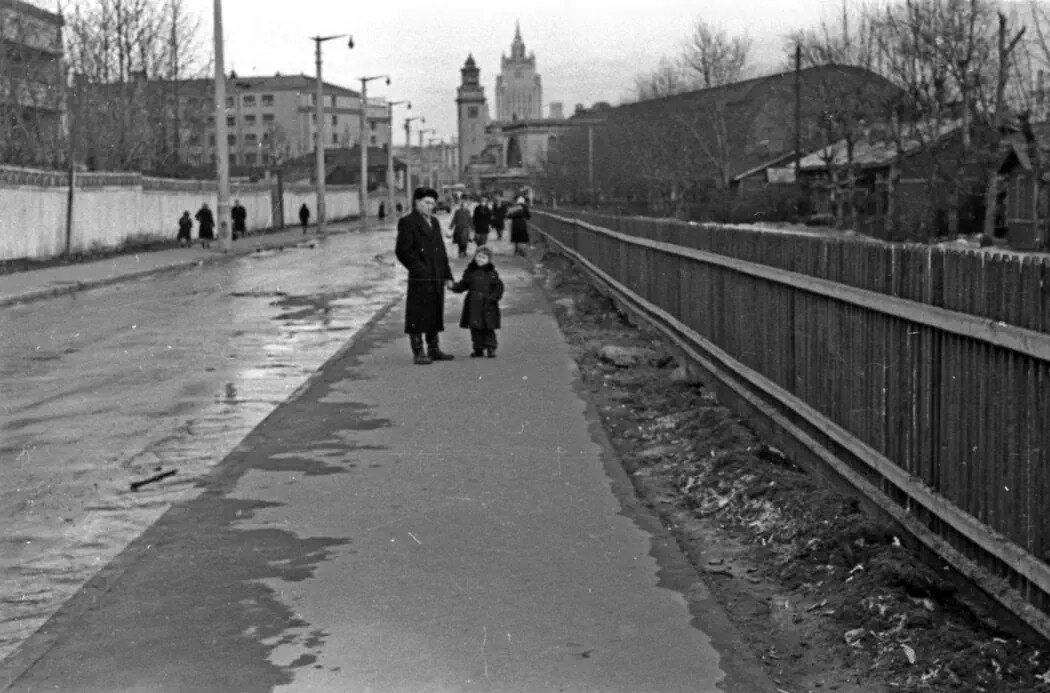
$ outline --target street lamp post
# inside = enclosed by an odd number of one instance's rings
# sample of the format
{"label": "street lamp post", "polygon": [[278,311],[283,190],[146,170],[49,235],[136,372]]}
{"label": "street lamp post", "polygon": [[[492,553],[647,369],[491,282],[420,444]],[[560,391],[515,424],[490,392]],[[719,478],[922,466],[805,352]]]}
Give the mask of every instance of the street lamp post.
{"label": "street lamp post", "polygon": [[393,147],[393,106],[398,105],[405,104],[408,109],[411,109],[411,102],[406,100],[400,100],[398,101],[388,101],[388,127],[389,133],[388,152],[387,173],[386,177],[387,181],[388,199],[388,214],[394,215],[395,203],[395,181]]}
{"label": "street lamp post", "polygon": [[367,230],[368,210],[367,203],[368,199],[367,180],[368,145],[367,136],[367,82],[377,79],[385,79],[387,86],[391,83],[389,75],[376,75],[378,76],[364,77],[360,78],[361,85],[360,142],[360,178],[359,205],[361,225],[361,230]]}
{"label": "street lamp post", "polygon": [[409,198],[409,209],[411,206],[411,197],[413,190],[411,183],[411,149],[410,126],[412,121],[416,120],[420,120],[422,125],[426,123],[425,117],[420,116],[405,118],[405,123],[406,147],[405,152],[406,174],[406,191]]}
{"label": "street lamp post", "polygon": [[[440,138],[428,138],[427,158],[428,168],[428,185],[432,188],[437,188],[439,183],[438,177],[434,161],[434,150],[433,146],[435,142],[441,144],[443,149],[443,140]],[[443,152],[440,148],[438,151],[439,155]],[[438,159],[440,163],[440,155]]]}
{"label": "street lamp post", "polygon": [[229,232],[228,219],[230,206],[229,151],[227,139],[226,116],[226,79],[224,69],[224,61],[222,23],[222,0],[214,0],[213,7],[214,26],[215,84],[215,111],[217,182],[217,200],[216,211],[221,245],[224,253],[232,250],[232,239]]}
{"label": "street lamp post", "polygon": [[[422,181],[423,177],[424,161],[425,156],[424,153],[424,134],[431,133],[435,133],[437,129],[431,128],[421,128],[418,132],[419,149],[420,159],[420,180]],[[427,174],[429,175],[429,166],[428,168]],[[427,162],[429,165],[429,160],[427,157]],[[430,181],[428,177],[428,185]]]}
{"label": "street lamp post", "polygon": [[326,41],[345,37],[349,37],[348,46],[351,50],[354,46],[353,37],[346,34],[319,36],[311,37],[315,43],[316,89],[315,117],[316,121],[316,137],[315,146],[316,162],[317,222],[319,235],[324,236],[326,232],[326,209],[325,194],[326,190],[325,159],[325,140],[326,132],[323,105],[322,61],[321,44]]}

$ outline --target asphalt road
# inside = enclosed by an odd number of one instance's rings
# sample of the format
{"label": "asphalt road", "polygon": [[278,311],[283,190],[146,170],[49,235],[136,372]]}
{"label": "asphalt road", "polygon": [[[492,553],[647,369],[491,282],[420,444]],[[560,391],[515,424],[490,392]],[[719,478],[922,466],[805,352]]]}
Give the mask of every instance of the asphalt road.
{"label": "asphalt road", "polygon": [[[175,501],[195,492],[195,479],[230,452],[243,437],[300,385],[381,308],[402,293],[402,276],[392,256],[392,230],[388,227],[373,232],[333,235],[323,242],[296,238],[285,248],[138,278],[89,291],[0,308],[0,594],[0,657],[8,653],[90,577]],[[130,483],[173,468],[178,474],[139,493],[128,492]]]}
{"label": "asphalt road", "polygon": [[[413,366],[402,329],[401,274],[389,258],[390,231],[330,240],[324,250],[304,248],[131,283],[4,312],[3,387],[14,386],[14,402],[1,410],[5,466],[20,490],[2,499],[16,509],[5,516],[4,584],[40,588],[42,627],[17,636],[20,646],[0,663],[0,690],[96,693],[126,691],[362,691],[405,692],[599,691],[612,693],[775,690],[658,520],[640,506],[593,413],[576,390],[574,364],[541,289],[524,263],[503,249],[496,259],[507,286],[498,359],[468,359],[469,336],[457,327],[458,298],[448,301],[444,346],[459,358],[425,367]],[[170,467],[180,474],[132,494],[128,481]],[[16,622],[31,624],[29,607]],[[31,375],[20,385],[18,367]]]}

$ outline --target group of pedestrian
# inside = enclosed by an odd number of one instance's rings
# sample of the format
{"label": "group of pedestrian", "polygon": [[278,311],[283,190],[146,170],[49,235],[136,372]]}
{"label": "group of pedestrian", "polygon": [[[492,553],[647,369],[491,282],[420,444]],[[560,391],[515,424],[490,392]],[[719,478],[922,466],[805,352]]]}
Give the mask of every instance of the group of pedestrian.
{"label": "group of pedestrian", "polygon": [[[472,345],[471,357],[495,357],[498,344],[496,334],[501,318],[499,303],[504,291],[504,286],[493,263],[493,256],[483,239],[459,281],[454,281],[445,246],[440,223],[434,216],[438,195],[433,188],[420,187],[413,192],[413,211],[398,220],[395,255],[408,272],[408,289],[406,298],[405,331],[409,338],[415,364],[424,365],[455,358],[440,348],[439,335],[444,329],[444,295],[446,290],[466,294],[459,324],[463,328],[470,330]],[[474,224],[474,218],[462,203],[453,218],[453,235],[463,227],[468,235]],[[465,248],[457,241],[464,256]]]}
{"label": "group of pedestrian", "polygon": [[[198,222],[198,237],[203,248],[210,248],[211,243],[215,238],[215,217],[207,203],[203,203],[192,219],[189,211],[184,211],[178,222],[177,243],[179,247],[192,247],[192,240],[193,218]],[[246,234],[247,209],[240,203],[239,199],[235,199],[234,204],[231,209],[232,231],[232,239],[236,240]]]}
{"label": "group of pedestrian", "polygon": [[473,241],[479,249],[487,244],[490,230],[495,231],[497,240],[502,240],[506,219],[511,219],[511,230],[510,239],[514,246],[515,255],[526,256],[529,240],[527,224],[530,214],[524,196],[518,196],[513,205],[508,205],[502,201],[502,193],[496,192],[491,200],[488,196],[483,196],[472,212],[466,208],[466,200],[461,200],[459,206],[454,212],[449,226],[453,243],[458,247],[458,257],[466,257],[468,244]]}

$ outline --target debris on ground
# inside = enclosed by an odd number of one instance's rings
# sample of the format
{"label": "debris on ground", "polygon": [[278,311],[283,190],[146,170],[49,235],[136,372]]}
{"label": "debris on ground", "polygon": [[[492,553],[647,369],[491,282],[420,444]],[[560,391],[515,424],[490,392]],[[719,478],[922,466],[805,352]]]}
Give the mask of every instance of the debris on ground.
{"label": "debris on ground", "polygon": [[934,692],[1050,693],[1050,652],[1005,631],[989,613],[975,614],[947,580],[910,550],[893,529],[867,515],[856,500],[825,487],[792,462],[784,452],[764,442],[713,395],[661,339],[632,324],[625,313],[588,283],[563,256],[547,253],[538,268],[579,368],[582,389],[600,415],[602,424],[643,501],[659,515],[772,678],[783,690],[852,693],[877,691]]}

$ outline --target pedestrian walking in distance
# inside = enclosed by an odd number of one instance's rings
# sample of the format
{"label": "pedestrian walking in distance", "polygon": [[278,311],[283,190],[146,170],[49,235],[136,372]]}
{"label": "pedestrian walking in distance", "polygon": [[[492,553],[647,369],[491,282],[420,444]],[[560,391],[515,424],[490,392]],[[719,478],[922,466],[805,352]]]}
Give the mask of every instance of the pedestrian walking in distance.
{"label": "pedestrian walking in distance", "polygon": [[491,226],[495,231],[497,235],[497,240],[502,240],[503,231],[508,207],[502,200],[502,193],[499,191],[495,191],[492,209],[492,217]]}
{"label": "pedestrian walking in distance", "polygon": [[465,200],[461,200],[459,207],[455,210],[450,223],[450,229],[452,233],[452,239],[458,248],[458,257],[467,257],[467,248],[472,232],[472,221],[470,213],[466,208]]}
{"label": "pedestrian walking in distance", "polygon": [[499,303],[504,291],[504,286],[492,262],[492,253],[487,246],[483,245],[476,250],[474,257],[467,266],[461,279],[453,285],[452,290],[458,293],[466,292],[459,326],[470,330],[472,345],[471,357],[495,357],[497,346],[496,330],[500,328],[501,316]]}
{"label": "pedestrian walking in distance", "polygon": [[210,244],[214,237],[215,220],[212,212],[206,203],[202,203],[202,206],[194,216],[198,222],[198,236],[201,242],[202,248],[210,248]]}
{"label": "pedestrian walking in distance", "polygon": [[384,202],[380,202],[377,213],[377,217],[379,221],[383,221],[386,216],[386,210]]}
{"label": "pedestrian walking in distance", "polygon": [[183,214],[178,221],[178,226],[177,241],[178,247],[190,247],[192,244],[192,233],[193,221],[188,210],[183,212]]}
{"label": "pedestrian walking in distance", "polygon": [[[408,270],[408,283],[405,314],[405,332],[409,337],[415,365],[424,365],[455,358],[440,350],[439,335],[444,329],[444,296],[446,288],[451,288],[453,280],[440,224],[433,214],[439,194],[432,188],[420,187],[413,192],[413,211],[398,220],[395,254],[400,263]],[[427,344],[424,352],[424,336]]]}
{"label": "pedestrian walking in distance", "polygon": [[488,201],[487,197],[483,197],[479,203],[475,206],[472,217],[475,242],[479,248],[486,245],[492,217],[492,212],[488,205]]}
{"label": "pedestrian walking in distance", "polygon": [[303,233],[306,234],[311,214],[307,205],[303,203],[300,208],[298,213]]}
{"label": "pedestrian walking in distance", "polygon": [[515,204],[508,209],[507,215],[511,220],[510,240],[514,245],[514,255],[527,256],[527,251],[530,240],[528,230],[527,221],[530,217],[529,209],[523,196],[518,196],[515,201]]}
{"label": "pedestrian walking in distance", "polygon": [[235,199],[233,207],[231,209],[232,231],[232,239],[234,240],[245,235],[246,231],[246,219],[247,215],[245,207],[241,205],[239,199]]}

